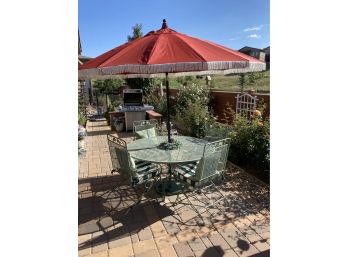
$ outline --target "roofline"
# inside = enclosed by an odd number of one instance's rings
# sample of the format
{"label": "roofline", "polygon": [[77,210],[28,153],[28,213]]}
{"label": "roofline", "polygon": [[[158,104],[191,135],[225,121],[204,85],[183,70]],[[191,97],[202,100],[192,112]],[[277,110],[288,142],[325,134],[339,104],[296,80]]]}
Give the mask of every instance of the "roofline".
{"label": "roofline", "polygon": [[84,55],[79,55],[78,58],[89,59],[93,59],[93,57],[83,56]]}
{"label": "roofline", "polygon": [[263,51],[263,49],[253,47],[245,46],[244,47],[238,50],[239,51],[243,50],[245,48],[252,50],[256,50]]}

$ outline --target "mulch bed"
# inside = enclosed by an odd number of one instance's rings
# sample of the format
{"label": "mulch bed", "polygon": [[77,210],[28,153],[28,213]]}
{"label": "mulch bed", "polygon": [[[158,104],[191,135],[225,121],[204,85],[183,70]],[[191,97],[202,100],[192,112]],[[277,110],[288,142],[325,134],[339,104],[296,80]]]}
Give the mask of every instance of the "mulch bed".
{"label": "mulch bed", "polygon": [[270,183],[270,178],[269,173],[262,170],[256,168],[249,165],[245,165],[240,167],[245,170],[245,171],[259,179],[269,185]]}

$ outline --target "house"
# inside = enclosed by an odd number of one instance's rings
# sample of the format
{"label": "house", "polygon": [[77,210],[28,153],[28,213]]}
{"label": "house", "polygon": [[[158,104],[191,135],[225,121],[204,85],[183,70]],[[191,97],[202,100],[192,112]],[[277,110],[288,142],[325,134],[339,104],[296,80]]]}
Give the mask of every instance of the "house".
{"label": "house", "polygon": [[265,61],[265,52],[261,49],[246,46],[242,48],[238,51],[253,57],[262,61]]}
{"label": "house", "polygon": [[265,61],[266,63],[266,69],[269,69],[270,65],[270,46],[262,49],[246,46],[242,48],[238,50],[238,51],[253,57],[262,61]]}

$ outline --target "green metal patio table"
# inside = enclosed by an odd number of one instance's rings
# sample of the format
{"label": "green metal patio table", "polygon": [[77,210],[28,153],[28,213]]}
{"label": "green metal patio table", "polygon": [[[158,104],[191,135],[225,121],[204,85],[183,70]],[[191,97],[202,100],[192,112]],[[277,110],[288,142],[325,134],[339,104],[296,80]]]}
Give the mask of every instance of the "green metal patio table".
{"label": "green metal patio table", "polygon": [[190,137],[184,136],[173,136],[173,139],[179,141],[181,144],[180,148],[175,150],[167,150],[159,149],[158,146],[163,142],[167,141],[167,136],[157,136],[159,137],[146,138],[140,139],[130,143],[127,147],[131,157],[135,159],[155,163],[164,164],[168,165],[169,169],[169,178],[165,180],[165,182],[160,184],[158,191],[160,192],[164,192],[165,195],[171,195],[176,194],[181,191],[181,185],[175,181],[172,180],[172,167],[178,164],[188,163],[200,160],[202,158],[205,144],[208,143],[206,140]]}

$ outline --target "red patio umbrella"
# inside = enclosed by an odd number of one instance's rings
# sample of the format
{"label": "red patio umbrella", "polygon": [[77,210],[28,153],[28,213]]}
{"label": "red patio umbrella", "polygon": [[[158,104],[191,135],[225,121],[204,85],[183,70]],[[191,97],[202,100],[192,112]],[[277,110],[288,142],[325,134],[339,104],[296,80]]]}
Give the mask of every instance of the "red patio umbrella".
{"label": "red patio umbrella", "polygon": [[[264,62],[229,48],[220,45],[183,34],[171,29],[167,26],[166,20],[163,20],[162,28],[156,31],[152,31],[140,38],[117,47],[87,62],[79,67],[79,79],[87,78],[110,77],[121,74],[127,77],[151,77],[166,76],[167,104],[167,108],[169,111],[169,96],[168,73],[175,76],[192,75],[242,73],[265,70],[266,66]],[[171,142],[170,133],[170,120],[168,111],[167,118],[168,142]]]}

